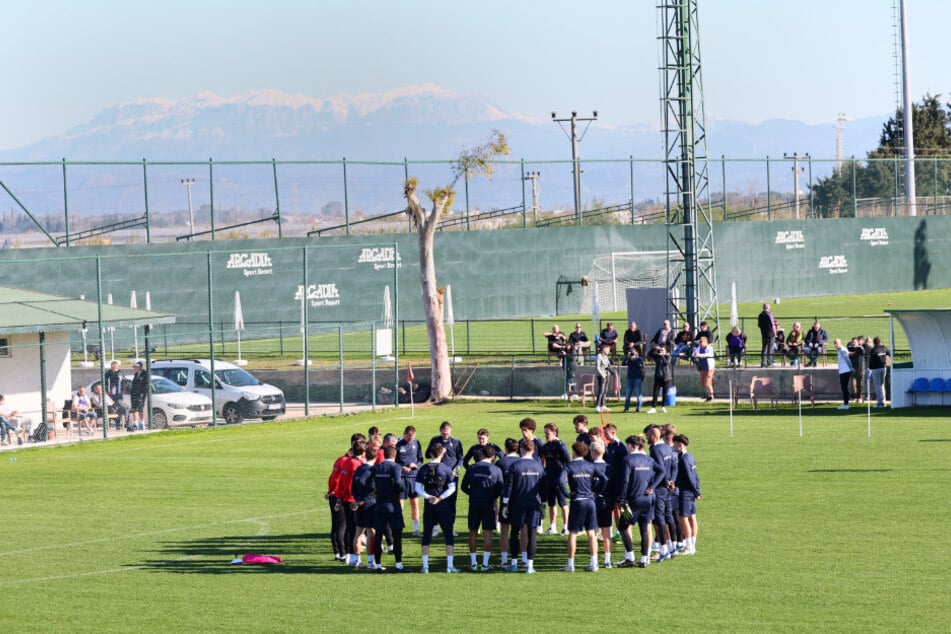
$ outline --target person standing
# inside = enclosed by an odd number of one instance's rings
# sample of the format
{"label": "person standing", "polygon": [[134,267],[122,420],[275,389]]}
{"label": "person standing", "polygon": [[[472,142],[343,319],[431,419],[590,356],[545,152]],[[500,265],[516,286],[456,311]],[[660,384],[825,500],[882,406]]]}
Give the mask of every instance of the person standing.
{"label": "person standing", "polygon": [[335,488],[333,495],[338,506],[342,508],[344,516],[343,526],[344,530],[343,544],[346,549],[346,563],[350,566],[355,566],[359,559],[353,549],[356,531],[356,520],[355,513],[351,505],[355,501],[352,490],[354,477],[357,469],[365,462],[366,440],[356,440],[352,445],[349,455],[344,457],[340,464],[340,469],[335,481]]}
{"label": "person standing", "polygon": [[[432,438],[427,449],[427,455],[429,455],[429,450],[435,446],[440,445],[446,450],[441,462],[445,466],[453,473],[454,483],[455,483],[461,468],[464,455],[463,447],[460,440],[452,436],[452,426],[448,421],[444,421],[439,428],[440,434]],[[452,519],[454,524],[455,519],[457,500],[456,490],[458,487],[454,485],[454,491],[447,503],[451,507],[453,515]]]}
{"label": "person standing", "polygon": [[642,386],[645,366],[643,358],[640,355],[637,348],[632,348],[621,364],[627,366],[627,386],[625,395],[624,414],[629,411],[632,395],[636,395],[636,412],[640,412],[642,404]]}
{"label": "person standing", "polygon": [[695,457],[687,451],[689,440],[685,435],[680,434],[673,437],[674,448],[677,455],[679,466],[676,478],[676,485],[679,492],[678,506],[679,510],[679,522],[684,538],[684,553],[690,555],[696,554],[697,521],[696,516],[696,501],[702,498]]}
{"label": "person standing", "polygon": [[[520,459],[519,454],[519,441],[513,438],[506,438],[504,444],[505,450],[505,454],[501,456],[496,464],[502,472],[503,480],[503,486],[511,465]],[[507,566],[510,549],[510,526],[508,517],[499,513],[499,537],[501,561],[501,565],[504,570]],[[510,550],[514,553],[517,552],[514,548]]]}
{"label": "person standing", "polygon": [[106,390],[105,388],[106,395],[112,400],[112,405],[113,413],[116,414],[116,430],[121,429],[123,421],[128,414],[125,410],[123,403],[123,393],[125,385],[125,379],[119,370],[120,362],[113,360],[110,365],[110,369],[104,374]]}
{"label": "person standing", "polygon": [[583,414],[578,414],[573,419],[573,424],[575,432],[578,434],[576,440],[590,445],[590,440],[588,428],[588,418]]}
{"label": "person standing", "polygon": [[548,505],[549,515],[549,535],[557,535],[556,518],[556,508],[561,508],[563,535],[568,535],[568,522],[569,516],[567,482],[567,473],[566,468],[569,461],[569,454],[567,446],[558,436],[558,427],[553,423],[548,423],[543,428],[546,440],[541,449],[541,453],[545,472],[544,502]]}
{"label": "person standing", "polygon": [[423,530],[421,542],[422,566],[421,573],[429,573],[429,560],[430,544],[434,531],[434,527],[438,524],[444,534],[447,558],[447,573],[461,572],[454,565],[454,536],[453,525],[455,513],[449,501],[456,492],[456,483],[455,476],[450,468],[442,462],[447,452],[444,444],[435,443],[430,446],[426,454],[430,461],[419,470],[415,486],[419,496],[425,499],[423,519]]}
{"label": "person standing", "polygon": [[851,380],[854,386],[853,399],[861,403],[865,401],[866,381],[866,374],[868,366],[867,355],[867,350],[865,344],[865,337],[861,336],[856,336],[850,343],[847,348],[849,353],[853,369]]}
{"label": "person standing", "polygon": [[134,364],[134,373],[132,379],[130,388],[131,414],[131,422],[128,428],[129,432],[135,429],[144,429],[144,422],[143,411],[147,404],[147,398],[149,386],[149,379],[142,362],[139,361]]}
{"label": "person standing", "polygon": [[[511,465],[506,476],[503,492],[500,516],[509,520],[513,536],[518,532],[522,558],[528,574],[535,573],[534,562],[537,546],[537,538],[536,527],[540,526],[541,518],[540,509],[545,477],[542,465],[534,459],[535,444],[533,440],[524,439],[519,447],[520,459]],[[517,562],[514,558],[508,572],[518,572]]]}
{"label": "person standing", "polygon": [[[665,473],[663,467],[644,452],[645,442],[643,437],[631,435],[625,440],[630,453],[625,457],[622,467],[614,477],[618,480],[616,488],[618,501],[627,503],[631,514],[622,513],[619,523],[619,527],[626,553],[622,561],[616,565],[620,568],[640,567],[644,568],[648,566],[651,542],[650,535],[650,524],[655,518],[655,503],[657,491],[664,488]],[[634,524],[638,524],[641,540],[641,558],[637,562],[634,557],[631,528]]]}
{"label": "person standing", "polygon": [[395,459],[396,463],[400,465],[402,473],[402,491],[400,503],[402,508],[405,500],[409,499],[411,510],[411,517],[414,537],[419,537],[419,508],[418,497],[415,487],[416,477],[419,467],[423,462],[423,455],[420,443],[415,437],[417,431],[413,425],[405,426],[403,437],[398,440],[396,444],[397,454]]}
{"label": "person standing", "polygon": [[875,408],[881,408],[885,407],[885,390],[884,388],[887,368],[889,364],[890,352],[888,348],[882,345],[880,337],[875,336],[873,340],[873,346],[869,355],[869,364],[870,378],[876,400]]}
{"label": "person standing", "polygon": [[652,349],[651,356],[655,363],[654,380],[652,388],[652,394],[651,407],[648,411],[648,414],[656,414],[657,397],[660,393],[661,399],[661,411],[666,413],[666,402],[668,391],[672,383],[672,378],[670,354],[667,348],[661,345],[657,345]]}
{"label": "person standing", "polygon": [[[466,471],[461,484],[463,492],[470,498],[468,515],[470,566],[473,572],[478,571],[487,572],[491,570],[490,563],[493,533],[497,527],[496,512],[496,502],[501,494],[504,483],[502,472],[494,463],[496,453],[492,445],[481,445],[475,452],[477,461]],[[483,534],[483,557],[481,569],[477,562],[478,533],[481,527]]]}
{"label": "person standing", "polygon": [[486,428],[482,428],[477,431],[477,444],[470,446],[465,455],[462,462],[463,468],[468,469],[471,462],[477,462],[482,460],[482,450],[487,446],[493,448],[493,457],[501,457],[502,451],[496,444],[489,442],[489,432]]}
{"label": "person standing", "polygon": [[660,555],[658,561],[661,562],[674,557],[676,553],[672,543],[672,537],[675,530],[670,526],[673,522],[673,510],[671,498],[671,492],[675,487],[675,482],[673,478],[676,468],[676,463],[672,448],[664,441],[662,428],[652,425],[645,429],[647,440],[650,444],[649,454],[652,459],[660,465],[664,474],[664,482],[656,488],[656,492],[654,512],[654,521],[657,528],[657,540],[660,546]]}
{"label": "person standing", "polygon": [[599,476],[598,471],[594,464],[586,460],[589,452],[588,444],[577,442],[572,447],[573,458],[566,466],[566,471],[571,503],[569,514],[568,535],[568,561],[562,571],[573,572],[575,568],[574,562],[577,546],[577,538],[580,533],[586,533],[588,541],[590,558],[586,571],[591,572],[598,572],[598,547],[597,538],[598,522],[595,492],[606,485],[606,478]]}
{"label": "person standing", "polygon": [[773,346],[775,342],[777,331],[776,321],[772,313],[768,302],[764,302],[762,311],[758,317],[758,327],[760,331],[762,339],[761,362],[761,367],[765,368],[773,366]]}
{"label": "person standing", "polygon": [[388,530],[388,539],[392,546],[395,559],[395,568],[399,573],[404,571],[402,560],[402,533],[405,525],[400,504],[402,489],[402,468],[395,460],[397,453],[396,445],[388,445],[383,448],[384,460],[374,465],[372,469],[374,488],[376,492],[376,506],[374,518],[375,535],[374,552],[377,570],[382,571],[381,561],[382,553],[382,535]]}
{"label": "person standing", "polygon": [[611,350],[611,346],[607,344],[603,344],[600,349],[597,357],[595,366],[598,382],[598,392],[595,409],[596,412],[609,411],[605,404],[606,397],[609,389],[610,382],[612,382],[616,375],[616,369],[612,366],[609,354]]}
{"label": "person standing", "polygon": [[853,370],[848,349],[842,343],[841,339],[835,338],[834,343],[837,353],[837,361],[840,384],[840,387],[842,392],[843,404],[836,409],[843,410],[848,410],[850,397],[850,381]]}
{"label": "person standing", "polygon": [[706,396],[704,400],[707,402],[714,400],[713,378],[715,369],[715,350],[705,334],[699,337],[699,344],[693,352],[693,357],[695,360],[700,373],[700,380],[702,388],[706,391]]}

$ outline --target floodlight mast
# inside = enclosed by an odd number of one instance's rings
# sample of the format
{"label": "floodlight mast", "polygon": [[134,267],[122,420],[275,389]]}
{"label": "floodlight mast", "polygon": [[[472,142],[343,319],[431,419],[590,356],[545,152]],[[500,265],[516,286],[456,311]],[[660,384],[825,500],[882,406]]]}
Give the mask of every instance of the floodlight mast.
{"label": "floodlight mast", "polygon": [[196,182],[196,178],[182,178],[180,181],[182,185],[186,187],[187,191],[187,198],[190,233],[189,240],[191,240],[195,233],[193,209],[192,203],[191,188]]}
{"label": "floodlight mast", "polygon": [[[597,121],[598,115],[598,111],[594,110],[591,117],[577,117],[577,111],[572,111],[570,118],[557,118],[556,112],[552,111],[551,114],[552,121],[558,123],[570,140],[572,144],[573,180],[574,198],[574,210],[577,223],[580,227],[583,223],[581,207],[580,186],[580,164],[578,156],[578,143],[582,140],[588,129],[592,121]],[[587,124],[579,139],[577,131],[577,126],[578,122],[586,122]],[[570,132],[566,130],[563,124],[570,121]]]}

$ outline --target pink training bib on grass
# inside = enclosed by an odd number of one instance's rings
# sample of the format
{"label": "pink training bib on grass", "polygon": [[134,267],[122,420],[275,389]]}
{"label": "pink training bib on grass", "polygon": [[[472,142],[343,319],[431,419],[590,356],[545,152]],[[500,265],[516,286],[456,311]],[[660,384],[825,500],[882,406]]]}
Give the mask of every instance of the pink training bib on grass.
{"label": "pink training bib on grass", "polygon": [[247,554],[242,557],[242,563],[249,564],[268,564],[283,563],[284,559],[279,556],[272,556],[257,554]]}

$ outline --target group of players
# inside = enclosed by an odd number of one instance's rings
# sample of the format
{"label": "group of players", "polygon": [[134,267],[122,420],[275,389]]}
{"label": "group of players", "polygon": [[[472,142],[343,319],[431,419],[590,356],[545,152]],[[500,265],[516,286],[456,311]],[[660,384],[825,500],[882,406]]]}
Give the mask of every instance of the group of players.
{"label": "group of players", "polygon": [[[430,543],[441,532],[445,539],[448,573],[460,573],[454,562],[456,503],[459,489],[469,496],[468,518],[470,566],[473,571],[491,571],[493,534],[498,529],[502,571],[533,573],[538,534],[543,534],[544,505],[548,504],[549,534],[557,534],[556,516],[560,510],[563,532],[568,538],[568,562],[562,571],[574,571],[578,535],[586,535],[590,559],[584,571],[598,571],[599,538],[603,545],[603,567],[648,567],[653,543],[657,562],[695,553],[697,532],[696,502],[701,496],[695,458],[687,450],[690,440],[671,425],[648,425],[643,436],[631,435],[622,442],[613,423],[589,430],[587,417],[579,415],[572,420],[578,437],[570,447],[558,437],[558,425],[544,424],[545,441],[536,437],[537,422],[529,417],[519,421],[521,438],[506,438],[503,449],[490,442],[488,429],[477,431],[478,442],[465,453],[449,422],[442,422],[440,433],[429,441],[424,465],[422,448],[413,426],[406,426],[402,438],[371,428],[368,435],[353,434],[350,449],[334,462],[326,494],[332,513],[331,539],[336,559],[354,567],[381,571],[384,539],[395,557],[394,571],[408,571],[402,562],[403,503],[409,501],[414,536],[421,536],[422,573],[430,572]],[[623,542],[625,557],[612,563],[611,540],[615,526]],[[635,558],[632,531],[637,525],[641,539],[639,559]],[[483,535],[481,565],[478,559],[479,530]],[[361,560],[364,540],[368,549],[367,565]],[[423,500],[421,531],[419,499]]]}

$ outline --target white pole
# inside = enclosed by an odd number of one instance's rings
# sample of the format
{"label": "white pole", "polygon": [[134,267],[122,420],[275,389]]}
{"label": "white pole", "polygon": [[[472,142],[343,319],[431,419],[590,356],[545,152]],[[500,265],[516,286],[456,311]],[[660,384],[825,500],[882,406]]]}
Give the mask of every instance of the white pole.
{"label": "white pole", "polygon": [[870,390],[870,370],[866,370],[865,384],[866,392],[867,418],[867,438],[871,438],[871,413]]}
{"label": "white pole", "polygon": [[914,147],[913,112],[910,79],[910,70],[908,32],[907,4],[906,0],[899,0],[900,10],[901,55],[902,69],[903,117],[903,128],[906,169],[905,174],[905,186],[909,216],[916,216],[915,152]]}
{"label": "white pole", "polygon": [[733,390],[732,379],[728,379],[729,393],[729,406],[730,428],[730,437],[733,437],[734,433],[733,406]]}
{"label": "white pole", "polygon": [[798,395],[799,424],[799,434],[802,439],[803,436],[803,432],[802,409],[802,396],[800,391]]}
{"label": "white pole", "polygon": [[615,258],[615,254],[616,253],[612,252],[611,257],[612,279],[613,310],[616,311],[618,310],[617,299],[618,291],[617,286],[616,263]]}
{"label": "white pole", "polygon": [[[114,343],[114,339],[115,327],[109,327],[110,335],[110,360],[115,360]],[[107,301],[108,305],[113,305],[113,298],[110,292],[107,296]]]}

